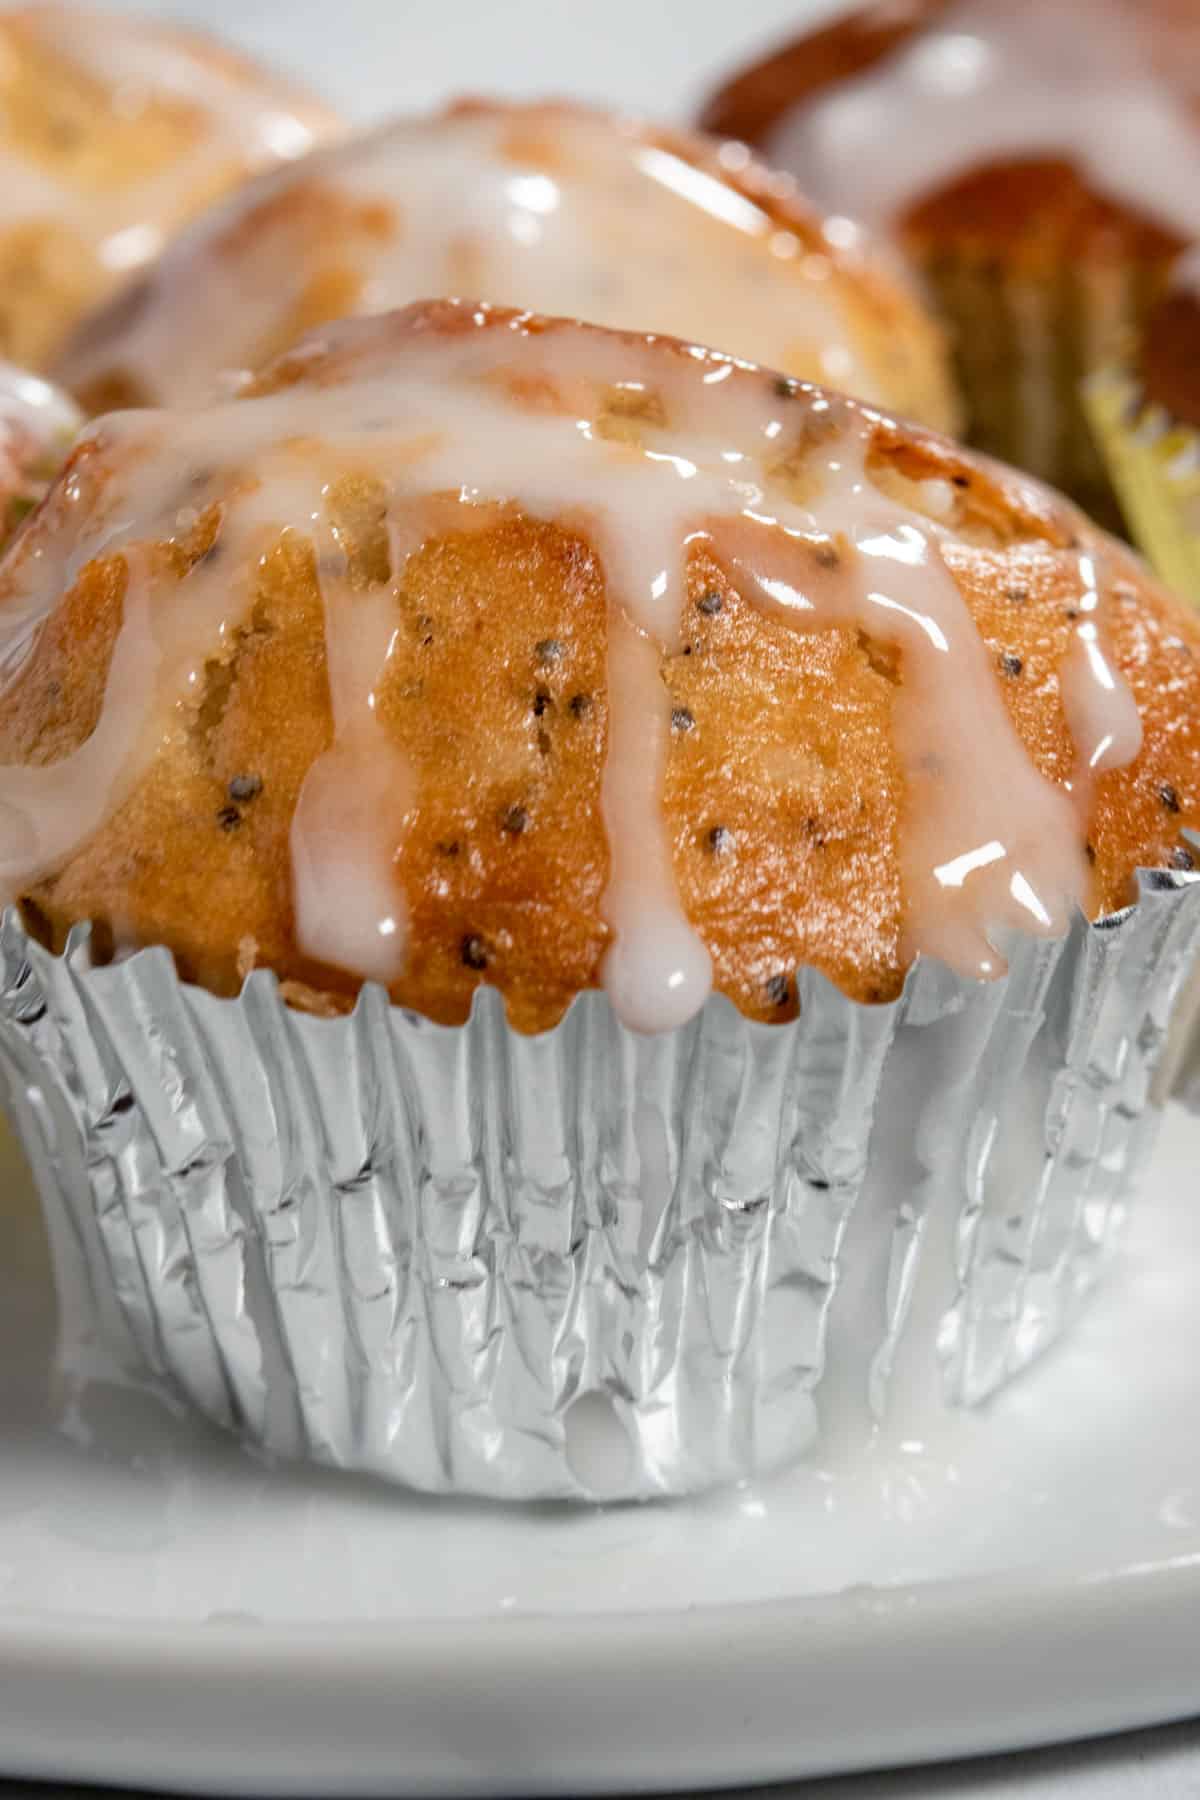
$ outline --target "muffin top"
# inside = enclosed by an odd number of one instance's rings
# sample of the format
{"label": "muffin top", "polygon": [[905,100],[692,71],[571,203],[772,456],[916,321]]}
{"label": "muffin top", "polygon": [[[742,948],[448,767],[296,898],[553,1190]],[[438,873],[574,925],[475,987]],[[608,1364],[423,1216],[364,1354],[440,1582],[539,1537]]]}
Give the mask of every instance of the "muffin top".
{"label": "muffin top", "polygon": [[0,567],[8,681],[0,700],[0,876],[36,931],[57,948],[74,922],[94,920],[100,946],[168,945],[183,975],[227,995],[256,964],[275,969],[298,1006],[345,1007],[366,977],[433,1019],[461,1021],[480,982],[497,985],[519,1030],[551,1026],[581,989],[602,983],[624,1021],[648,1031],[682,1023],[715,988],[759,1020],[792,1016],[795,967],[809,963],[862,1002],[894,997],[914,956],[935,956],[970,978],[1000,974],[1009,932],[1061,933],[1075,907],[1104,914],[1131,899],[1138,866],[1193,867],[1183,830],[1200,825],[1200,624],[1072,507],[1032,482],[865,406],[696,346],[462,303],[437,301],[316,333],[228,401],[191,412],[133,412],[97,421]]}
{"label": "muffin top", "polygon": [[192,405],[209,397],[223,371],[257,368],[312,327],[335,317],[387,309],[430,294],[467,294],[620,327],[666,331],[848,390],[945,429],[953,425],[954,406],[939,337],[890,258],[866,247],[847,220],[825,221],[797,198],[791,178],[770,175],[741,148],[644,128],[574,106],[465,102],[433,117],[405,119],[315,154],[248,186],[185,233],[157,268],[82,328],[58,366],[58,376],[93,411],[126,404]]}
{"label": "muffin top", "polygon": [[708,128],[763,145],[784,167],[796,170],[818,204],[844,208],[875,225],[1006,240],[1035,228],[1067,246],[1108,236],[1110,253],[1160,256],[1200,235],[1200,11],[1192,0],[908,0],[907,5],[868,5],[798,40],[739,75],[715,96],[703,115]]}
{"label": "muffin top", "polygon": [[323,107],[199,34],[75,6],[41,5],[4,10],[0,24],[0,353],[27,364],[42,363],[81,313],[160,251],[166,233],[256,169],[305,152],[337,123]]}

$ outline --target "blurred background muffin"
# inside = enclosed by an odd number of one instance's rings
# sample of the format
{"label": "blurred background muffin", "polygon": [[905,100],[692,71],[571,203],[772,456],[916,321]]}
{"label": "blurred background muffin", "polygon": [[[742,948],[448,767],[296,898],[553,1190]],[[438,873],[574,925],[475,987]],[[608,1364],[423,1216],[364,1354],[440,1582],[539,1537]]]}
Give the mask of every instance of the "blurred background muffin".
{"label": "blurred background muffin", "polygon": [[35,508],[62,467],[83,418],[69,398],[51,384],[11,364],[0,362],[0,550]]}
{"label": "blurred background muffin", "polygon": [[956,406],[940,334],[889,257],[865,245],[856,231],[833,228],[797,194],[792,179],[771,174],[739,149],[620,121],[580,107],[467,102],[432,117],[396,121],[257,180],[183,233],[162,262],[81,327],[57,365],[59,377],[94,411],[130,404],[188,405],[207,396],[223,372],[256,368],[315,324],[439,294],[464,294],[622,327],[670,333],[847,390],[945,430],[956,422]]}
{"label": "blurred background muffin", "polygon": [[1132,536],[1164,580],[1200,608],[1200,254],[1192,249],[1176,263],[1164,296],[1150,312],[1142,336],[1129,338],[1121,354],[1089,377],[1082,394],[1089,421]]}
{"label": "blurred background muffin", "polygon": [[756,145],[794,174],[816,203],[889,231],[922,271],[951,331],[972,442],[1058,484],[1107,523],[1119,515],[1077,397],[1081,378],[1115,354],[1160,298],[1173,260],[1200,231],[1200,9],[1190,0],[904,0],[860,8],[803,37],[733,78],[702,112],[707,128]]}
{"label": "blurred background muffin", "polygon": [[0,13],[0,356],[41,369],[79,316],[159,252],[169,232],[255,169],[302,154],[337,127],[335,117],[324,106],[200,33],[75,6],[44,5]]}

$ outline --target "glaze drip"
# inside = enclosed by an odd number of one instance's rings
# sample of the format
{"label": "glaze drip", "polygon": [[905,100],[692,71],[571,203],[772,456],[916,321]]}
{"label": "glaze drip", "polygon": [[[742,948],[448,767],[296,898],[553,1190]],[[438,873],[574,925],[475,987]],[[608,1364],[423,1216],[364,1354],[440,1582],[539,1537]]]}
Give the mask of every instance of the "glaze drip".
{"label": "glaze drip", "polygon": [[1142,723],[1128,685],[1106,655],[1098,623],[1102,602],[1095,556],[1085,553],[1078,557],[1080,592],[1075,610],[1079,614],[1074,644],[1059,675],[1064,708],[1079,760],[1073,783],[1086,814],[1095,777],[1108,770],[1125,766],[1135,759],[1142,746]]}
{"label": "glaze drip", "polygon": [[[354,591],[345,554],[328,528],[318,527],[317,577],[325,619],[325,646],[334,742],[310,767],[299,796],[291,838],[297,941],[312,958],[389,986],[403,972],[406,922],[403,891],[392,867],[416,790],[407,760],[378,723],[375,692],[386,670],[396,631],[397,611],[392,587]],[[326,489],[313,509],[313,520],[322,520]]]}
{"label": "glaze drip", "polygon": [[[37,622],[89,557],[121,552],[130,570],[125,613],[98,729],[67,765],[0,770],[0,866],[11,891],[60,864],[105,820],[177,718],[197,666],[246,611],[256,562],[284,530],[311,543],[324,614],[333,741],[308,772],[291,835],[297,944],[316,960],[391,984],[404,967],[404,822],[421,795],[374,712],[408,557],[459,521],[468,529],[504,504],[585,535],[602,561],[608,595],[609,744],[601,794],[612,864],[603,910],[614,934],[602,976],[620,1017],[642,1031],[675,1027],[701,1007],[711,985],[711,960],[680,906],[661,798],[671,719],[661,660],[680,649],[689,550],[703,543],[746,597],[798,630],[861,629],[901,651],[892,719],[907,792],[901,845],[907,955],[934,955],[964,973],[988,977],[1005,966],[995,942],[1007,927],[1059,934],[1088,884],[1077,796],[1041,776],[1011,725],[985,646],[943,556],[954,492],[938,480],[897,495],[872,473],[880,416],[701,349],[457,305],[342,325],[308,347],[314,379],[191,414],[117,414],[94,427],[112,462],[102,515],[83,519],[58,568],[15,557],[8,570],[10,616]],[[1062,682],[1082,770],[1098,772],[1136,756],[1141,734],[1131,695],[1102,648],[1102,573],[1082,557],[1081,625]],[[391,559],[386,579],[355,583],[329,502],[338,479],[366,467],[381,489]],[[205,504],[221,506],[221,561],[195,565],[177,596],[155,586],[145,545],[178,536]]]}

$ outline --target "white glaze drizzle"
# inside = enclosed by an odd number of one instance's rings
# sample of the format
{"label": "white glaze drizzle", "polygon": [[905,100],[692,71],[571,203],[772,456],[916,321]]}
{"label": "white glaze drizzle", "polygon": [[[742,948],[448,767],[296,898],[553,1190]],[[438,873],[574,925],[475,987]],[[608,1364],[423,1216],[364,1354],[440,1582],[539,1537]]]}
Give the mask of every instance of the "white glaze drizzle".
{"label": "white glaze drizzle", "polygon": [[1086,809],[1095,777],[1103,772],[1128,765],[1139,754],[1142,743],[1142,722],[1128,685],[1106,655],[1099,628],[1099,614],[1102,603],[1099,573],[1093,553],[1085,552],[1079,555],[1080,594],[1075,609],[1079,614],[1073,647],[1060,669],[1059,680],[1065,714],[1076,749],[1077,766],[1073,782]]}
{"label": "white glaze drizzle", "polygon": [[1009,159],[1065,156],[1102,192],[1191,239],[1200,236],[1200,18],[1133,0],[957,0],[930,25],[862,74],[805,98],[769,133],[768,154],[797,173],[812,198],[886,228],[909,206],[967,172]]}
{"label": "white glaze drizzle", "polygon": [[101,190],[80,188],[54,175],[10,137],[0,147],[0,225],[29,221],[61,223],[91,247],[114,279],[153,260],[180,219],[227,185],[238,170],[247,172],[306,154],[333,126],[332,115],[214,45],[212,55],[164,27],[83,7],[47,5],[21,9],[9,26],[0,18],[0,67],[18,56],[22,37],[108,91],[114,114],[127,120],[154,103],[165,103],[186,113],[190,128],[181,152],[165,164]]}
{"label": "white glaze drizzle", "polygon": [[612,706],[601,798],[612,860],[605,912],[615,938],[604,962],[604,984],[617,1014],[628,1024],[643,1031],[664,1030],[684,1023],[701,1007],[712,986],[711,958],[681,910],[667,837],[661,823],[661,795],[670,729],[668,699],[661,680],[659,643],[616,611],[609,622],[608,683]]}
{"label": "white glaze drizzle", "polygon": [[[138,314],[74,348],[62,375],[77,390],[104,369],[126,370],[158,404],[189,405],[208,399],[221,372],[252,366],[279,334],[307,283],[330,265],[358,272],[364,283],[353,310],[372,313],[435,294],[462,294],[609,326],[672,333],[879,401],[887,399],[835,267],[841,251],[815,252],[732,186],[605,117],[551,107],[512,107],[393,122],[255,183],[181,235],[156,271]],[[281,202],[308,186],[329,190],[358,206],[372,202],[394,217],[394,231],[364,237],[335,220],[329,242],[298,211],[290,228]],[[270,222],[259,231],[237,229],[261,209]]]}
{"label": "white glaze drizzle", "polygon": [[294,903],[300,939],[309,956],[387,985],[399,979],[404,967],[406,921],[403,892],[392,865],[416,791],[409,763],[378,722],[375,693],[385,673],[395,637],[397,614],[392,588],[353,590],[344,551],[322,521],[327,490],[314,495],[310,514],[316,539],[316,570],[326,623],[325,648],[334,742],[310,767],[299,796],[291,833]]}
{"label": "white glaze drizzle", "polygon": [[[375,723],[373,697],[390,652],[395,590],[411,551],[447,529],[447,505],[469,525],[499,502],[585,531],[603,563],[609,599],[609,748],[601,795],[613,864],[603,910],[615,934],[603,976],[619,1014],[638,1029],[668,1029],[695,1013],[711,987],[711,961],[680,907],[660,799],[670,714],[659,658],[679,645],[688,546],[705,540],[749,597],[803,630],[858,626],[900,647],[903,668],[892,719],[908,797],[901,839],[907,954],[935,954],[966,974],[991,975],[1004,967],[993,940],[1005,925],[1057,934],[1087,890],[1081,827],[1070,793],[1039,775],[1010,722],[978,631],[941,555],[948,530],[875,485],[866,462],[876,419],[840,400],[778,394],[774,377],[716,354],[559,327],[546,331],[459,308],[454,332],[430,330],[421,308],[407,319],[342,325],[329,335],[345,375],[189,415],[119,414],[96,427],[115,452],[105,516],[87,521],[57,569],[28,560],[10,565],[10,608],[26,630],[88,557],[168,536],[193,522],[208,485],[223,508],[224,573],[200,563],[185,580],[189,600],[156,595],[153,628],[163,656],[152,696],[132,698],[128,681],[111,678],[98,731],[71,759],[72,806],[64,817],[58,769],[0,769],[0,868],[12,888],[62,861],[103,819],[153,748],[147,717],[171,730],[172,706],[219,635],[239,619],[257,558],[282,526],[314,541],[324,606],[335,743],[309,774],[293,832],[297,942],[320,960],[393,982],[403,965],[403,820],[420,795]],[[1099,587],[1091,564],[1085,660],[1063,680],[1084,765],[1099,771],[1137,754],[1136,708],[1096,634]],[[326,507],[331,471],[367,467],[386,487],[392,531],[391,587],[356,595],[330,546]],[[817,421],[828,412],[829,436],[803,454],[812,500],[790,499],[781,469],[797,427]],[[613,396],[625,421],[630,393],[645,403],[639,442],[612,441]],[[346,779],[364,781],[367,803],[346,815]],[[185,515],[177,511],[196,469],[210,470]],[[117,650],[142,617],[140,581]]]}

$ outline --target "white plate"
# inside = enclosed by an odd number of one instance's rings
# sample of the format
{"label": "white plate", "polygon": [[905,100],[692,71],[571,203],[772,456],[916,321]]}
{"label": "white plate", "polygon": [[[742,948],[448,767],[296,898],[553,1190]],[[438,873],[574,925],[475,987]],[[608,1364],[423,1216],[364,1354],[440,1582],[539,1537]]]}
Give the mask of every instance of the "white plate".
{"label": "white plate", "polygon": [[1173,1110],[1118,1265],[1071,1340],[982,1415],[940,1414],[908,1420],[850,1470],[804,1471],[697,1504],[604,1510],[512,1509],[421,1501],[365,1483],[262,1467],[110,1368],[69,1377],[53,1364],[53,1303],[31,1195],[10,1148],[0,1175],[0,1770],[244,1792],[522,1793],[708,1785],[995,1749],[1150,1722],[1200,1709],[1200,1307],[1200,1123]]}

